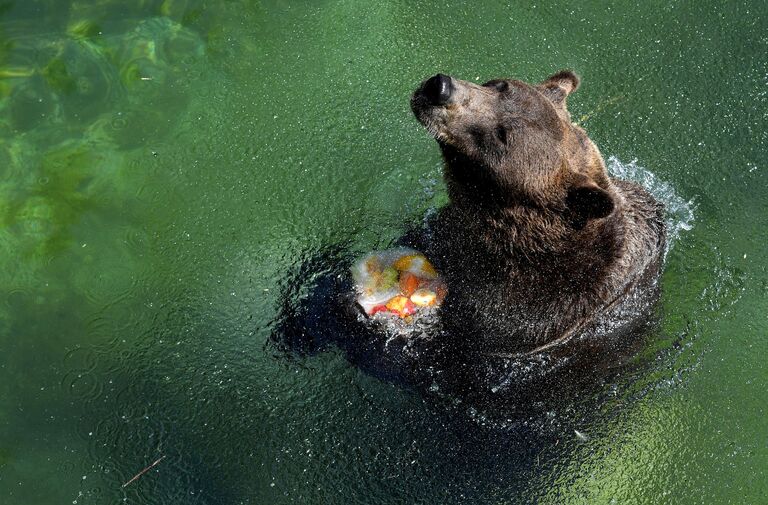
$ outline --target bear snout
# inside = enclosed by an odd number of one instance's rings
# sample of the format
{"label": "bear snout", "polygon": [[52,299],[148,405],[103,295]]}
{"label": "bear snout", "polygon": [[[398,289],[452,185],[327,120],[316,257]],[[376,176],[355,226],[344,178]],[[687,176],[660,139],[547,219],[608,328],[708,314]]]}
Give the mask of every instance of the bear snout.
{"label": "bear snout", "polygon": [[421,92],[423,95],[431,105],[438,106],[446,105],[450,100],[455,88],[451,77],[443,74],[439,73],[425,81],[421,88]]}
{"label": "bear snout", "polygon": [[439,73],[423,81],[413,94],[411,98],[411,108],[421,123],[425,124],[432,119],[448,106],[455,100],[456,90],[456,84],[453,78],[444,74]]}
{"label": "bear snout", "polygon": [[456,81],[448,75],[439,73],[422,82],[411,97],[411,109],[416,117],[429,131],[432,135],[439,139],[444,137],[443,128],[447,111],[455,101],[458,93]]}
{"label": "bear snout", "polygon": [[487,119],[493,123],[495,117],[498,91],[484,88],[473,83],[439,73],[422,82],[411,97],[411,109],[418,120],[439,143],[469,148],[471,144],[469,139],[471,127]]}

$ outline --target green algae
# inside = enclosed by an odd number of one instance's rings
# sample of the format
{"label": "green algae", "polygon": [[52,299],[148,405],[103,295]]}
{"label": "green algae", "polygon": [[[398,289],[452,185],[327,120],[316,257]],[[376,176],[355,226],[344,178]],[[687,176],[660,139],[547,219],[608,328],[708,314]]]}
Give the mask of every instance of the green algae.
{"label": "green algae", "polygon": [[75,39],[79,40],[92,38],[101,35],[102,29],[95,21],[85,19],[74,21],[69,23],[66,30],[67,35]]}
{"label": "green algae", "polygon": [[[202,56],[202,42],[194,33],[167,18],[155,18],[136,22],[122,34],[98,37],[101,28],[93,20],[81,19],[69,24],[63,38],[41,38],[38,44],[28,41],[14,49],[11,43],[0,44],[0,61],[6,63],[0,74],[13,82],[3,83],[3,98],[0,108],[10,112],[10,128],[29,132],[30,139],[5,140],[2,144],[6,160],[3,170],[24,175],[25,184],[16,179],[1,187],[0,224],[14,236],[20,252],[27,256],[43,259],[60,253],[75,245],[72,230],[88,212],[94,212],[105,198],[122,198],[119,187],[101,188],[112,195],[93,194],[93,180],[118,180],[120,151],[137,146],[141,142],[129,140],[135,132],[153,132],[161,136],[165,126],[164,113],[143,108],[146,103],[165,101],[180,108],[186,103],[172,87],[182,69],[182,59],[188,63]],[[48,137],[53,130],[59,138],[53,145],[38,147],[34,139]],[[37,68],[13,66],[17,62],[40,61],[40,55],[49,55]],[[137,105],[144,109],[138,114]]]}
{"label": "green algae", "polygon": [[94,209],[96,201],[88,192],[89,181],[93,176],[94,168],[100,161],[99,156],[85,146],[76,144],[72,146],[64,146],[47,152],[40,161],[34,177],[30,177],[23,187],[15,186],[11,195],[2,199],[6,203],[0,210],[0,225],[14,230],[18,244],[18,251],[24,255],[42,259],[54,256],[72,245],[73,240],[71,229],[81,218],[84,213]]}
{"label": "green algae", "polygon": [[48,63],[42,70],[42,74],[45,78],[48,85],[52,90],[59,93],[68,94],[74,92],[77,88],[77,84],[74,77],[68,72],[66,64],[61,58],[55,58]]}

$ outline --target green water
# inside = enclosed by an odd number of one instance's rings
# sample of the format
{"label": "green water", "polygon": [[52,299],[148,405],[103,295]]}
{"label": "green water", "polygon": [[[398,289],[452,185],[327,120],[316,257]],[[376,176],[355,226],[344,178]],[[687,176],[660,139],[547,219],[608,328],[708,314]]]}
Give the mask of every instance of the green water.
{"label": "green water", "polygon": [[[0,0],[0,502],[6,504],[197,503],[326,503],[759,504],[768,496],[767,268],[768,10],[764,2],[645,2],[612,6],[594,2],[499,3],[495,2],[164,0]],[[309,358],[286,358],[269,341],[286,276],[313,251],[341,241],[357,253],[386,246],[432,207],[446,202],[437,148],[411,116],[407,99],[419,81],[439,71],[478,81],[509,75],[534,82],[563,67],[582,74],[583,86],[569,101],[572,113],[616,167],[644,167],[673,192],[691,229],[677,232],[663,278],[662,325],[648,355],[659,354],[658,365],[622,385],[616,398],[590,413],[568,412],[543,442],[441,411],[410,392],[365,375],[332,350]],[[165,459],[131,485],[120,486],[162,455]]]}

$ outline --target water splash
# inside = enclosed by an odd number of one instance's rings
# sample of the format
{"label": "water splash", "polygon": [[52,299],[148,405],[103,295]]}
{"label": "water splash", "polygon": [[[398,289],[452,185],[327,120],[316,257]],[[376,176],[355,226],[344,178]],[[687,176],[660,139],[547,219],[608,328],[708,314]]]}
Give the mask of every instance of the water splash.
{"label": "water splash", "polygon": [[677,241],[682,233],[691,230],[693,226],[695,205],[693,200],[686,200],[680,196],[670,184],[660,179],[648,169],[639,165],[635,159],[628,163],[624,163],[612,155],[608,160],[607,169],[611,176],[639,183],[659,201],[664,204],[665,208],[667,233],[667,242],[665,252],[665,256]]}

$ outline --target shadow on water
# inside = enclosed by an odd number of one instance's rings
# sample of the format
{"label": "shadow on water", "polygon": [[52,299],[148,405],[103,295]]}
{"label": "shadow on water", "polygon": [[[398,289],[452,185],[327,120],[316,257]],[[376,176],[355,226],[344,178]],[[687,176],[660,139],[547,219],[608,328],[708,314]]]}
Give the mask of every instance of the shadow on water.
{"label": "shadow on water", "polygon": [[151,318],[142,310],[142,324],[128,327],[139,346],[125,346],[116,341],[96,351],[98,367],[90,373],[109,378],[98,393],[85,400],[83,426],[97,425],[90,443],[91,458],[110,471],[109,483],[116,488],[161,455],[167,456],[155,472],[142,478],[141,485],[111,492],[114,497],[171,503],[268,503],[292,501],[303,503],[484,503],[494,499],[531,504],[560,467],[575,459],[632,411],[638,400],[664,378],[656,358],[673,351],[677,340],[685,340],[688,335],[662,336],[653,317],[641,328],[633,328],[636,339],[616,337],[627,346],[613,347],[609,366],[595,366],[601,347],[578,349],[584,359],[537,364],[557,373],[536,376],[536,362],[520,373],[501,398],[460,388],[462,377],[473,371],[440,346],[409,347],[400,341],[385,343],[343,308],[344,293],[350,293],[349,267],[361,246],[352,239],[327,246],[291,250],[289,271],[269,287],[278,294],[263,323],[256,323],[234,306],[231,312],[211,312],[208,299],[196,304],[192,288],[180,285],[166,311],[153,308]]}
{"label": "shadow on water", "polygon": [[[522,359],[491,358],[472,354],[472,346],[460,335],[451,336],[436,328],[425,328],[413,338],[395,337],[370,324],[353,308],[350,268],[357,254],[349,243],[342,242],[298,255],[295,269],[281,281],[277,315],[271,323],[270,341],[288,367],[302,367],[340,350],[348,362],[374,380],[388,383],[421,401],[415,412],[405,420],[390,419],[390,423],[411,422],[420,426],[421,458],[434,473],[454,477],[437,479],[439,491],[424,496],[443,496],[446,502],[462,503],[488,499],[488,489],[503,489],[505,497],[535,496],[554,470],[602,430],[632,411],[631,407],[668,378],[663,370],[680,353],[682,344],[691,338],[689,330],[672,336],[662,334],[658,284],[652,283],[654,294],[622,323],[602,333],[588,335],[548,354]],[[679,198],[672,188],[635,163],[624,164],[613,158],[609,162],[612,174],[641,183],[666,205],[669,248],[676,243],[681,233],[691,229],[693,218],[692,204]],[[419,247],[412,237],[421,235],[418,230],[407,234],[398,244]],[[416,488],[427,489],[430,479],[421,479]],[[398,473],[398,485],[403,485],[408,475]],[[676,374],[683,369],[678,362]]]}
{"label": "shadow on water", "polygon": [[[365,319],[354,306],[349,268],[354,258],[345,244],[307,253],[294,272],[281,282],[282,292],[278,314],[272,325],[271,342],[280,352],[282,359],[297,366],[339,348],[350,363],[375,379],[387,382],[418,396],[440,435],[428,445],[436,448],[435,461],[440,461],[441,471],[459,474],[471,472],[470,483],[485,478],[500,479],[512,493],[525,489],[533,473],[545,475],[551,465],[566,458],[575,445],[589,438],[579,428],[618,414],[621,409],[604,409],[609,402],[622,407],[630,403],[631,379],[650,371],[654,356],[643,352],[646,343],[658,337],[658,311],[655,303],[648,307],[644,318],[600,340],[582,339],[559,351],[527,358],[505,359],[467,354],[470,349],[465,345],[450,344],[456,339],[434,328],[422,328],[417,335],[393,336]],[[461,489],[473,489],[466,481]],[[453,440],[448,448],[441,442]]]}
{"label": "shadow on water", "polygon": [[[300,503],[364,502],[369,503],[485,503],[490,489],[502,494],[498,498],[532,495],[531,488],[587,440],[582,431],[599,412],[604,385],[578,389],[580,396],[534,406],[505,425],[473,406],[423,391],[400,375],[367,368],[377,379],[333,359],[340,338],[350,335],[330,335],[340,327],[325,327],[322,317],[313,321],[327,331],[313,340],[293,334],[296,340],[275,342],[283,352],[278,356],[253,357],[254,349],[247,349],[252,362],[239,365],[215,350],[217,333],[238,336],[236,328],[189,310],[177,310],[153,321],[147,328],[147,346],[122,356],[111,346],[95,351],[96,355],[82,361],[111,379],[88,402],[82,426],[92,426],[90,459],[99,463],[98,471],[106,473],[115,488],[162,455],[167,456],[152,474],[142,477],[140,484],[108,492],[110,496],[149,502],[209,504],[246,502],[265,503],[288,497]],[[296,370],[310,382],[303,387],[266,380],[259,373],[265,364],[289,376]],[[164,340],[171,337],[167,328],[184,328],[184,346]],[[309,260],[299,270],[316,273],[331,264]],[[315,287],[294,306],[311,311],[312,294],[323,292]],[[345,248],[336,246],[323,257],[344,263]],[[363,366],[371,355],[346,354],[353,363]],[[309,283],[319,286],[333,275],[331,268]],[[291,275],[284,283],[299,293],[303,290]],[[310,373],[322,367],[331,375]],[[222,369],[223,362],[234,366],[228,373]],[[344,391],[337,390],[342,383],[352,384]],[[397,383],[394,388],[378,378]],[[279,320],[280,331],[289,329]],[[271,478],[275,486],[264,485]]]}
{"label": "shadow on water", "polygon": [[[520,376],[521,391],[508,387],[504,402],[460,387],[463,375],[473,371],[451,362],[440,347],[410,348],[395,340],[387,348],[344,309],[339,301],[350,289],[349,268],[361,245],[343,239],[330,246],[292,250],[288,255],[292,268],[270,287],[278,307],[266,310],[272,317],[256,323],[238,305],[211,312],[209,297],[197,301],[191,286],[180,285],[172,292],[174,303],[137,312],[129,317],[99,316],[104,320],[124,321],[124,327],[99,330],[107,334],[121,335],[139,344],[129,345],[116,337],[85,361],[83,379],[101,377],[99,389],[78,399],[85,413],[79,425],[91,430],[89,461],[99,462],[97,471],[108,472],[109,497],[171,503],[269,503],[293,501],[301,503],[484,503],[494,499],[531,504],[542,486],[564,463],[575,459],[616,422],[630,412],[653,378],[657,356],[671,347],[651,321],[641,332],[647,339],[626,339],[628,359],[617,366],[596,369],[574,359],[539,381],[534,372]],[[120,485],[163,454],[167,458],[137,485],[121,490]]]}

